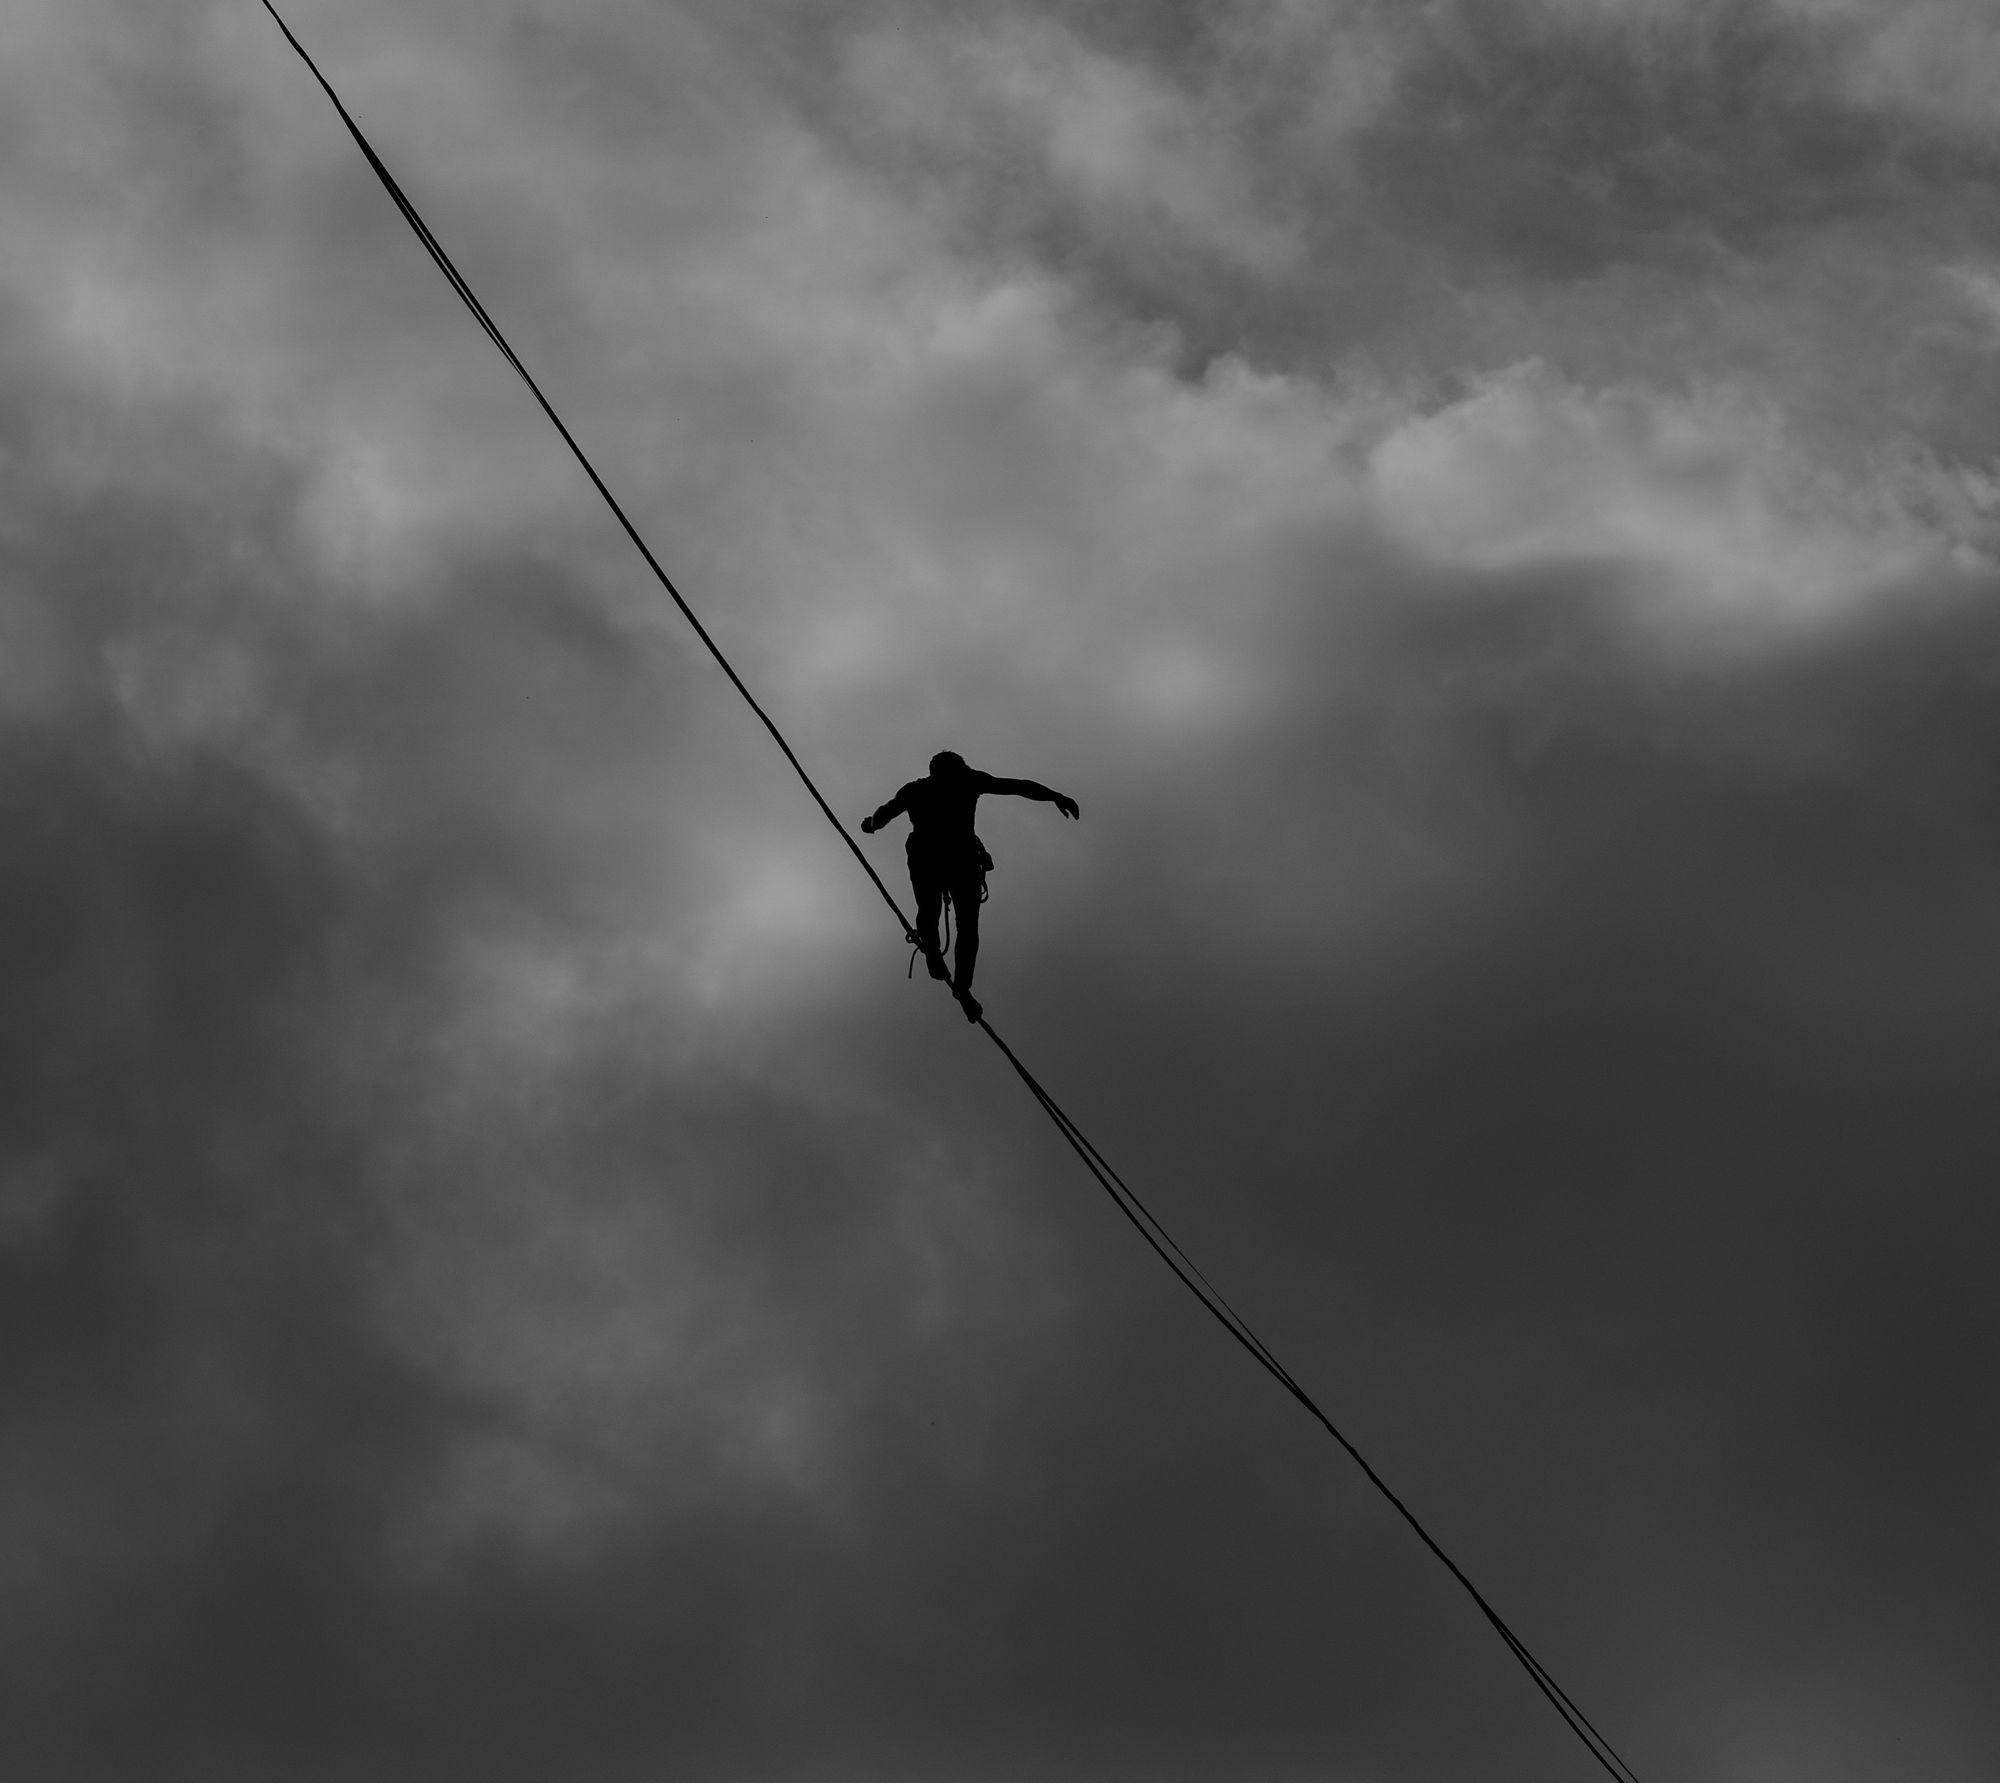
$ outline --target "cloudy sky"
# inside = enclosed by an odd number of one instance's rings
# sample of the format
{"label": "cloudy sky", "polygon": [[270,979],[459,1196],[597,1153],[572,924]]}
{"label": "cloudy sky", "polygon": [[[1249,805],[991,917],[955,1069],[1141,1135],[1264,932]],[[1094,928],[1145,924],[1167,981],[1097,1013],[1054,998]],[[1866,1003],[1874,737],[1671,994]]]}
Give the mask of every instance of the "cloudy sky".
{"label": "cloudy sky", "polygon": [[[1972,1783],[2000,1772],[2000,1322],[1990,1281],[2000,1210],[2000,20],[1986,0],[289,0],[297,28],[697,606],[852,822],[943,747],[1076,795],[1084,821],[995,801],[982,989],[991,1017],[1651,1783]],[[1597,1774],[1448,1579],[1331,1445],[1205,1321],[1105,1204],[990,1048],[907,960],[893,922],[420,250],[255,0],[7,0],[0,28],[0,1752],[20,1783],[820,1782],[1538,1783]],[[901,891],[898,834],[866,845]]]}

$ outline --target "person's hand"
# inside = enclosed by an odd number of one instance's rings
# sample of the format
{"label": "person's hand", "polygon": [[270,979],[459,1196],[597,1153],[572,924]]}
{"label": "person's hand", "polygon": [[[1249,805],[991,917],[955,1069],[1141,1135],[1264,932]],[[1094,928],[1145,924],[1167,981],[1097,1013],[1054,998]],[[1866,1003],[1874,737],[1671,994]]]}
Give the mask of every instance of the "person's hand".
{"label": "person's hand", "polygon": [[1058,794],[1054,801],[1059,811],[1067,818],[1074,820],[1080,818],[1080,809],[1076,801],[1066,795]]}
{"label": "person's hand", "polygon": [[877,827],[873,814],[862,819],[859,827],[864,834],[873,834]]}

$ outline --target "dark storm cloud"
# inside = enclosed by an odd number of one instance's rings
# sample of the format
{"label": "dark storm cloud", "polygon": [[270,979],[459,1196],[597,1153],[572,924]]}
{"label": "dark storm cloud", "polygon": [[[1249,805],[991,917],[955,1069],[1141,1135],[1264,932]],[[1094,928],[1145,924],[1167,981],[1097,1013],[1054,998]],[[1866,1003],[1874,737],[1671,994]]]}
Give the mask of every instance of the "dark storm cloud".
{"label": "dark storm cloud", "polygon": [[[1803,1738],[1781,1705],[1797,1691],[1828,1775],[1872,1775],[1890,1724],[1926,1728],[1946,1774],[1976,1776],[1995,1734],[1975,1683],[1996,1653],[1981,1505],[1993,1478],[1995,1328],[1975,1264],[1992,1247],[1995,1125],[1978,1081],[1996,1021],[1990,590],[1929,610],[1921,631],[1871,625],[1792,662],[1661,671],[1603,625],[1601,589],[1489,591],[1481,616],[1448,605],[1375,660],[1396,683],[1472,670],[1427,740],[1428,771],[1479,824],[1457,839],[1474,863],[1414,942],[1355,946],[1318,974],[1292,954],[1246,985],[1241,954],[1209,969],[1187,961],[1151,1000],[1130,988],[1174,928],[1142,925],[1115,966],[1068,955],[1076,1006],[1119,1011],[1067,1040],[1069,1070],[1115,1047],[1136,1001],[1156,1040],[1122,1092],[1094,1072],[1109,1126],[1151,1133],[1134,1161],[1212,1268],[1259,1281],[1281,1350],[1414,1471],[1415,1500],[1468,1537],[1521,1617],[1615,1621],[1688,1711],[1659,1721],[1574,1656],[1656,1761],[1728,1773]],[[1846,1700],[1841,1679],[1908,1663],[1933,1680]],[[1291,862],[1338,894],[1339,854]],[[1709,1757],[1693,1723],[1743,1718]],[[1357,752],[1350,733],[1315,758],[1330,776]],[[1612,1595],[1594,1608],[1569,1594],[1587,1576]],[[1419,1432],[1430,1415],[1455,1434],[1443,1449]]]}
{"label": "dark storm cloud", "polygon": [[[560,941],[586,953],[633,851],[602,817],[607,785],[671,744],[674,672],[524,565],[480,566],[399,616],[342,603],[301,551],[299,479],[228,442],[200,413],[129,410],[122,425],[178,460],[164,493],[128,443],[92,474],[15,485],[6,572],[10,707],[0,780],[7,815],[5,1216],[9,1763],[25,1776],[224,1775],[479,1763],[493,1774],[536,1775],[583,1717],[612,1712],[653,1757],[753,1711],[784,1576],[818,1517],[822,1404],[866,1407],[908,1318],[948,1353],[958,1315],[909,1300],[911,1269],[949,1298],[955,1238],[881,1202],[883,1164],[910,1140],[765,1084],[761,1068],[720,1058],[677,1090],[509,1005],[510,976]],[[10,392],[17,462],[45,459],[50,437],[104,424],[18,376]],[[539,1583],[505,1558],[522,1535],[581,1550]],[[636,1035],[615,992],[589,1008],[629,1043],[689,1049],[650,1022]],[[611,1572],[631,1595],[635,1550],[661,1601],[609,1610]],[[676,1682],[633,1681],[611,1650],[651,1652]],[[538,1687],[510,1719],[503,1692],[524,1667]],[[545,805],[550,778],[574,780],[566,812]],[[602,1520],[623,1532],[618,1559],[599,1558]]]}
{"label": "dark storm cloud", "polygon": [[[315,1073],[315,1009],[338,995],[337,943],[350,898],[333,841],[285,793],[228,751],[161,737],[158,725],[211,715],[213,691],[263,654],[232,620],[246,593],[215,578],[210,527],[226,527],[248,555],[271,542],[252,505],[221,501],[197,517],[147,498],[53,486],[13,490],[7,597],[11,627],[35,639],[5,738],[8,1121],[7,1358],[10,1760],[24,1774],[77,1774],[76,1734],[105,1748],[113,1770],[138,1761],[164,1727],[199,1736],[203,1674],[242,1673],[299,1592],[341,1578],[372,1504],[424,1450],[436,1408],[406,1370],[366,1335],[355,1292],[367,1246],[365,1213],[345,1195],[357,1148]],[[177,682],[179,698],[145,716],[119,689],[144,660]],[[12,416],[52,407],[17,376],[10,391]],[[184,421],[160,435],[198,447],[200,428]]]}
{"label": "dark storm cloud", "polygon": [[1434,234],[1462,255],[1512,258],[1534,277],[1571,278],[1652,254],[1770,253],[1781,233],[1935,207],[1955,194],[1972,201],[1992,170],[1984,146],[1857,103],[1842,89],[1844,34],[1756,3],[1657,9],[1593,19],[1542,7],[1467,8],[1402,67],[1389,111],[1363,133],[1358,148],[1364,174],[1402,226]]}
{"label": "dark storm cloud", "polygon": [[1423,7],[1204,8],[1148,33],[1103,10],[1040,9],[986,24],[874,14],[849,59],[841,126],[862,155],[943,201],[978,254],[1006,245],[1059,267],[1106,303],[1175,328],[1185,365],[1242,352],[1261,365],[1317,367],[1357,359],[1394,377],[1432,382],[1454,365],[1498,365],[1533,353],[1585,378],[1714,376],[1778,392],[1794,411],[1874,436],[1885,418],[1956,453],[1967,450],[1991,401],[1992,356],[1942,273],[1992,234],[1992,142],[1953,108],[1924,104],[1910,66],[1978,54],[1969,26],[1956,44],[1943,8],[1896,22],[1868,10],[1733,4],[1533,4]]}

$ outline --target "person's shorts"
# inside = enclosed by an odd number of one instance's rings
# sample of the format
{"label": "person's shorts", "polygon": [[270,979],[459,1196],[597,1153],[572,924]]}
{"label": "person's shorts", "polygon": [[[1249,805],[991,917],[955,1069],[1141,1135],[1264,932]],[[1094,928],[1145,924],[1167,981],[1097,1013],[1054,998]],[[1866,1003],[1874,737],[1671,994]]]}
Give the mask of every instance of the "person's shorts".
{"label": "person's shorts", "polygon": [[976,836],[972,838],[969,852],[962,843],[943,849],[921,846],[914,834],[906,841],[906,857],[913,886],[921,891],[934,890],[949,894],[956,905],[978,904],[983,898],[986,872],[992,868],[991,858]]}

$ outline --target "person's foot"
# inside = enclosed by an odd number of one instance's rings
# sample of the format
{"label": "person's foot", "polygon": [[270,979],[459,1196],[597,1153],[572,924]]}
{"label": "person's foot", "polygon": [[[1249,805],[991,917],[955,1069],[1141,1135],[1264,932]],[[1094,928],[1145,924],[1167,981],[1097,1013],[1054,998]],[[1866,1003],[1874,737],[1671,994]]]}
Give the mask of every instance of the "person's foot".
{"label": "person's foot", "polygon": [[976,1023],[982,1019],[983,1007],[968,989],[961,989],[954,987],[954,995],[963,1009],[969,1022]]}
{"label": "person's foot", "polygon": [[934,980],[944,981],[949,979],[949,972],[941,952],[935,949],[925,951],[925,958],[929,974]]}

